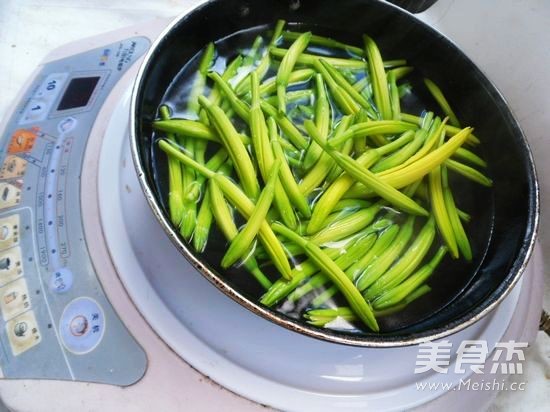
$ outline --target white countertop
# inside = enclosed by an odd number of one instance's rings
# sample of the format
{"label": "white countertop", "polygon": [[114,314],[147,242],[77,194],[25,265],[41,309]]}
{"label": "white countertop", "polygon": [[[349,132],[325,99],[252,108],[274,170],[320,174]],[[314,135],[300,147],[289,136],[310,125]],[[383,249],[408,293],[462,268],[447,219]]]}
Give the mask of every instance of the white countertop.
{"label": "white countertop", "polygon": [[[155,17],[166,17],[178,14],[185,7],[185,1],[163,0],[1,0],[0,6],[0,83],[4,86],[0,97],[0,120],[4,116],[30,74],[49,51],[66,43],[90,36],[147,21]],[[486,26],[482,25],[470,25],[471,36],[479,36],[480,40],[464,50],[486,73],[491,73],[494,66],[510,60],[522,68],[529,67],[530,77],[520,77],[521,70],[500,71],[498,76],[490,76],[506,97],[525,131],[534,153],[541,185],[542,215],[541,219],[540,240],[543,252],[550,250],[550,164],[549,134],[550,124],[550,36],[547,28],[550,27],[550,2],[543,0],[503,0],[498,2],[498,8],[510,7],[508,13],[500,13],[505,47],[487,49],[484,43]],[[527,381],[526,390],[522,392],[502,392],[492,407],[496,410],[541,410],[541,405],[550,404],[550,339],[539,332],[537,340],[527,355],[526,369],[521,379]],[[468,16],[461,7],[448,0],[444,0],[445,8],[441,13],[456,13],[456,25],[447,26],[444,30],[451,38],[468,23]],[[487,21],[491,20],[496,0],[484,0],[477,3],[473,0],[462,0],[473,4],[477,14],[484,14]],[[545,308],[550,310],[550,254],[545,254],[543,269],[546,273]],[[532,103],[528,105],[519,105],[526,93]],[[540,34],[546,37],[545,43],[540,41]],[[93,406],[87,404],[85,409],[93,410]]]}

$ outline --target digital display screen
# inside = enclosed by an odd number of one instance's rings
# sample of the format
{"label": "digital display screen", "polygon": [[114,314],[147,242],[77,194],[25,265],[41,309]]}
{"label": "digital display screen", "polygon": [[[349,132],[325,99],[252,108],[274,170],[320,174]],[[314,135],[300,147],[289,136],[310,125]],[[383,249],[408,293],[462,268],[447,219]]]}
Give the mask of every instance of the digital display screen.
{"label": "digital display screen", "polygon": [[100,78],[99,75],[95,77],[91,77],[73,78],[68,85],[66,90],[56,110],[65,110],[83,107],[87,105]]}

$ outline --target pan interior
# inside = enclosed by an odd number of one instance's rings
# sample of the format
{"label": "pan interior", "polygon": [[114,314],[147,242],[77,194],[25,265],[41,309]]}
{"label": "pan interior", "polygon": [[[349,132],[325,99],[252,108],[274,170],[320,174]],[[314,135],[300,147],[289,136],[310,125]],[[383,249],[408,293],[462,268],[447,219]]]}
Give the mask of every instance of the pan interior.
{"label": "pan interior", "polygon": [[[176,117],[184,117],[190,77],[196,70],[201,49],[210,41],[215,41],[219,53],[218,62],[234,57],[237,52],[250,45],[258,33],[262,33],[278,18],[284,18],[299,31],[309,30],[360,46],[362,33],[375,37],[385,59],[406,58],[415,69],[409,77],[414,92],[403,101],[403,111],[416,114],[427,109],[438,113],[436,104],[422,88],[422,77],[429,77],[439,84],[463,124],[472,125],[483,142],[479,152],[489,163],[488,175],[495,180],[494,189],[490,190],[450,175],[459,207],[472,215],[472,223],[465,228],[471,239],[474,256],[472,264],[446,258],[429,281],[433,291],[409,305],[404,311],[380,319],[383,335],[375,335],[360,329],[335,333],[361,335],[368,339],[398,339],[448,326],[480,304],[490,303],[511,279],[509,272],[514,266],[529,220],[533,187],[521,134],[500,96],[471,62],[449,42],[408,15],[376,2],[348,1],[330,20],[326,14],[331,1],[303,2],[300,8],[294,10],[277,1],[263,3],[261,9],[250,3],[246,9],[231,9],[230,2],[236,7],[243,4],[234,1],[218,2],[214,0],[180,21],[157,48],[155,65],[148,68],[147,80],[141,91],[141,103],[138,109],[141,158],[148,174],[149,183],[167,217],[167,180],[166,159],[153,143],[157,137],[150,129],[150,122],[156,117],[159,104],[166,103],[173,109]],[[195,256],[206,263],[222,280],[255,303],[262,291],[245,271],[232,269],[224,272],[218,265],[226,246],[223,236],[214,229],[205,254]],[[280,316],[295,318],[304,310],[304,300],[295,305],[283,307]],[[351,18],[357,13],[364,17],[360,22]],[[336,304],[343,304],[336,298]]]}
{"label": "pan interior", "polygon": [[[380,318],[380,323],[383,331],[388,332],[414,324],[436,312],[453,300],[467,285],[476,274],[490,239],[493,214],[491,191],[451,174],[451,183],[460,208],[472,212],[472,220],[475,224],[476,230],[470,232],[475,258],[470,264],[464,260],[445,259],[429,282],[433,291],[417,300],[401,312]],[[212,233],[205,252],[197,255],[204,261],[232,286],[252,300],[258,301],[264,291],[245,269],[233,267],[228,270],[222,269],[219,265],[227,246],[224,236],[216,230]],[[187,103],[189,94],[202,52],[202,50],[190,60],[176,76],[163,97],[162,102],[172,108],[174,118],[188,118]],[[259,26],[235,33],[216,42],[217,57],[213,66],[222,69],[237,56],[236,52],[242,51],[251,45],[257,35],[263,35],[267,39],[269,27]],[[403,111],[416,114],[427,110],[436,110],[434,103],[428,94],[422,92],[422,69],[415,71],[409,78],[414,90],[403,102]],[[153,143],[151,156],[153,163],[153,167],[157,172],[156,182],[158,191],[161,195],[163,208],[167,211],[169,190],[166,155]],[[277,311],[296,319],[300,319],[303,311],[309,309],[308,304],[313,297],[323,292],[327,288],[321,287],[294,303],[287,301],[277,307]],[[333,38],[353,38],[349,33],[335,33],[325,28],[294,25],[292,29],[302,31],[312,30],[316,33],[330,33]],[[346,302],[337,294],[327,302],[328,306],[345,306]],[[475,200],[482,200],[488,207],[476,209]],[[388,51],[389,59],[397,59],[399,51]],[[213,155],[219,146],[211,143],[208,155]],[[274,281],[278,278],[277,274],[267,268],[266,272]],[[362,333],[361,328],[353,328],[354,333]],[[425,220],[419,219],[417,230]],[[430,256],[436,251],[433,247]],[[265,77],[271,77],[272,72]]]}

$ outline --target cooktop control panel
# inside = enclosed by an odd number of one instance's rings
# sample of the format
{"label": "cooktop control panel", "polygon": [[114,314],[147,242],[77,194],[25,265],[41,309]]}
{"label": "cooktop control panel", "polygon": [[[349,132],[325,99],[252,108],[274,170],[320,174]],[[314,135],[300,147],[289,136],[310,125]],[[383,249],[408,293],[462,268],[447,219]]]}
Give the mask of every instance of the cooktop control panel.
{"label": "cooktop control panel", "polygon": [[108,301],[97,278],[88,252],[80,212],[81,170],[88,137],[101,106],[122,75],[151,45],[146,37],[134,37],[42,65],[0,137],[0,369],[5,378],[32,378],[74,380],[126,385],[136,382],[144,374],[147,362],[145,354],[121,322]]}

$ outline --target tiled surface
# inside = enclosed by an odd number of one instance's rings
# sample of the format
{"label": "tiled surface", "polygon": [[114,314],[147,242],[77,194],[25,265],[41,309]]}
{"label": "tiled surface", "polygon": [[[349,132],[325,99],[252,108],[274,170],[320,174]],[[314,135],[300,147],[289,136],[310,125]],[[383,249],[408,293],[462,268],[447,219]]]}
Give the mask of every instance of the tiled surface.
{"label": "tiled surface", "polygon": [[[146,21],[154,17],[164,17],[178,14],[185,6],[185,1],[162,0],[1,0],[0,6],[0,82],[2,89],[0,96],[0,119],[3,118],[22,86],[36,66],[50,50],[63,44],[89,36]],[[498,50],[490,49],[494,61],[515,55],[519,65],[530,65],[533,69],[530,78],[518,78],[519,71],[510,70],[509,74],[493,79],[508,98],[525,130],[533,148],[542,184],[543,211],[541,232],[542,250],[547,251],[550,247],[550,216],[544,211],[550,195],[550,177],[548,139],[548,127],[533,127],[529,116],[542,116],[550,127],[550,49],[541,49],[539,53],[528,53],[531,37],[537,35],[536,24],[550,26],[550,5],[544,0],[505,0],[498,5],[509,4],[522,12],[512,13],[506,25],[513,28],[515,41]],[[534,411],[539,410],[550,402],[550,339],[540,332],[536,342],[528,354],[525,374],[520,378],[528,381],[525,392],[502,392],[493,405],[493,410]],[[526,93],[531,94],[536,101],[528,107],[513,105]],[[487,13],[487,19],[491,18],[490,12],[492,1],[486,0],[480,7],[480,12]],[[483,39],[483,27],[469,27],[473,34]],[[549,283],[547,280],[545,294],[546,309],[550,301]],[[550,254],[545,259],[543,270],[550,266]],[[474,50],[470,55],[477,61]],[[452,30],[448,31],[452,38]]]}

